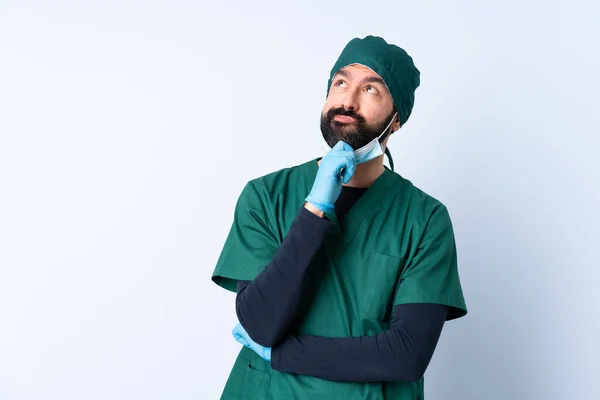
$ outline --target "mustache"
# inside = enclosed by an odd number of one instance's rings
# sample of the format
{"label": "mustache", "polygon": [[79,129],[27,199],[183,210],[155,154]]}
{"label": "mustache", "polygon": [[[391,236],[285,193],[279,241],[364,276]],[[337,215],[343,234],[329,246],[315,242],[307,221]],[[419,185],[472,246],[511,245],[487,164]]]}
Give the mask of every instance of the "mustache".
{"label": "mustache", "polygon": [[352,110],[347,110],[343,108],[331,108],[327,113],[327,117],[329,121],[333,120],[334,117],[338,115],[342,116],[346,116],[354,118],[358,123],[363,124],[364,124],[365,121],[363,117]]}

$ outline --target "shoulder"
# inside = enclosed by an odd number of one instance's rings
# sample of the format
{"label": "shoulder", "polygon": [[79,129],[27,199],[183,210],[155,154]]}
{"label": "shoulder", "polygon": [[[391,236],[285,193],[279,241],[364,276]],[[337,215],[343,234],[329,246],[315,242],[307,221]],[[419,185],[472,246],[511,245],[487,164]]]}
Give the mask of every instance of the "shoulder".
{"label": "shoulder", "polygon": [[283,168],[253,179],[248,182],[257,187],[271,187],[287,183],[291,180],[296,179],[300,179],[303,174],[309,168],[311,163],[316,162],[315,160],[311,160],[304,163]]}
{"label": "shoulder", "polygon": [[406,206],[406,212],[414,218],[420,220],[425,226],[431,218],[450,220],[448,209],[444,203],[439,199],[433,196],[415,185],[408,179],[396,173],[394,173],[399,184],[400,188],[398,192],[398,196]]}
{"label": "shoulder", "polygon": [[296,187],[301,184],[306,180],[312,169],[317,170],[311,163],[316,163],[316,160],[311,160],[304,163],[283,168],[255,178],[247,182],[246,187],[244,191],[251,191],[262,198],[267,199],[286,193],[288,189]]}
{"label": "shoulder", "polygon": [[394,213],[397,218],[399,224],[403,226],[410,226],[410,231],[415,235],[415,239],[420,238],[427,232],[432,233],[432,232],[441,230],[445,232],[452,231],[452,223],[448,209],[443,202],[415,185],[409,180],[394,172],[397,184],[399,187],[395,197],[395,203],[398,210]]}

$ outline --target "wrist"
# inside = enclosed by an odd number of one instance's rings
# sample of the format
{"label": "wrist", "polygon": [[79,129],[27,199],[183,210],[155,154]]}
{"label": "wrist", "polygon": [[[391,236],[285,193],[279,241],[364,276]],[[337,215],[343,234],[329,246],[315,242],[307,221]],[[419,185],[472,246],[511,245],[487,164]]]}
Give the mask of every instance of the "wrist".
{"label": "wrist", "polygon": [[304,208],[305,208],[312,213],[322,218],[325,216],[325,212],[313,204],[309,202],[305,202],[304,204]]}

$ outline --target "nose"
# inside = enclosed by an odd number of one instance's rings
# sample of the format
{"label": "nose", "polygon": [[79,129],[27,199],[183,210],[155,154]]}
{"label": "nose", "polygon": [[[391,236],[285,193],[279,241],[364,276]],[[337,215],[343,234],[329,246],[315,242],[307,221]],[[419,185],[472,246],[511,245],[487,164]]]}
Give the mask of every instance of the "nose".
{"label": "nose", "polygon": [[358,97],[355,91],[351,90],[351,91],[346,92],[340,100],[341,100],[341,102],[340,106],[344,108],[346,110],[351,110],[355,112],[357,112],[359,108]]}

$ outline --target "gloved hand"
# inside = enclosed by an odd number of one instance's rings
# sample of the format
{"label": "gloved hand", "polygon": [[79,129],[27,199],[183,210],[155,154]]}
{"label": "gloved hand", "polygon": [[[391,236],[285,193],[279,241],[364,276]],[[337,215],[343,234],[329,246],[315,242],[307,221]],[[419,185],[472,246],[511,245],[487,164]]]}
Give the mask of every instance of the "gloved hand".
{"label": "gloved hand", "polygon": [[356,161],[354,151],[350,145],[340,140],[322,159],[312,188],[310,193],[305,200],[324,212],[330,212],[334,211],[334,204],[341,192],[342,187],[342,183],[347,184],[355,173],[356,167]]}
{"label": "gloved hand", "polygon": [[252,340],[242,325],[238,323],[233,330],[232,333],[236,341],[237,341],[255,352],[262,358],[267,361],[271,362],[271,354],[272,348],[262,346]]}

